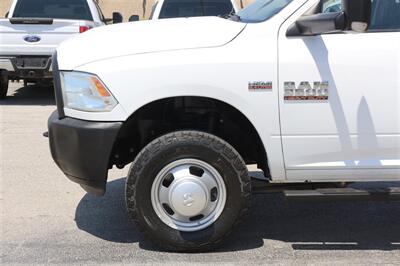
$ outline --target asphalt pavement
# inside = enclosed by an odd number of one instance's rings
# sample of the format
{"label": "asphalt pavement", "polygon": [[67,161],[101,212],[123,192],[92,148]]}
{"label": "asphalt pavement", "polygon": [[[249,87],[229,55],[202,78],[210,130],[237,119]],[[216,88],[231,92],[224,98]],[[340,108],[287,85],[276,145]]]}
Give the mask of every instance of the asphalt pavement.
{"label": "asphalt pavement", "polygon": [[48,140],[41,135],[46,129],[48,116],[55,109],[52,88],[23,87],[21,83],[12,83],[7,101],[0,101],[0,157],[1,263],[5,265],[28,264],[108,265],[141,264],[168,264],[175,265],[200,264],[226,264],[331,265],[370,265],[385,264],[400,265],[400,203],[373,202],[345,203],[310,203],[288,202],[279,194],[253,196],[250,216],[231,236],[220,249],[207,253],[193,254],[161,252],[139,234],[137,229],[130,221],[125,210],[123,195],[125,177],[129,168],[121,170],[111,169],[106,196],[99,198],[86,194],[79,186],[67,180],[53,162],[48,147]]}

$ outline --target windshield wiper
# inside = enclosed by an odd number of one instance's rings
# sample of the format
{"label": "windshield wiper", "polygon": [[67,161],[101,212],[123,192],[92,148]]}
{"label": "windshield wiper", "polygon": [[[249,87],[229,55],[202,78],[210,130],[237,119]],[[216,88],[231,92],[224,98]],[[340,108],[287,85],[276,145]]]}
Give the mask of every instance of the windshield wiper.
{"label": "windshield wiper", "polygon": [[229,19],[235,21],[239,21],[241,20],[239,15],[236,14],[234,9],[232,8],[231,12],[227,14],[218,16],[224,18],[226,19]]}
{"label": "windshield wiper", "polygon": [[240,16],[235,13],[232,14],[227,18],[234,21],[241,21],[241,20]]}

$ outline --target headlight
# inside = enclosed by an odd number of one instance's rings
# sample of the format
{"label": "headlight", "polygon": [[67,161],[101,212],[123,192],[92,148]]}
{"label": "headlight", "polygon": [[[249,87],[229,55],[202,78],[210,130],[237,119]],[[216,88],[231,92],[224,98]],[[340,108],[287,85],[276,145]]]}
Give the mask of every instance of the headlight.
{"label": "headlight", "polygon": [[71,109],[93,112],[109,112],[117,105],[117,101],[97,76],[91,74],[80,72],[61,72],[61,83],[63,95],[64,106]]}

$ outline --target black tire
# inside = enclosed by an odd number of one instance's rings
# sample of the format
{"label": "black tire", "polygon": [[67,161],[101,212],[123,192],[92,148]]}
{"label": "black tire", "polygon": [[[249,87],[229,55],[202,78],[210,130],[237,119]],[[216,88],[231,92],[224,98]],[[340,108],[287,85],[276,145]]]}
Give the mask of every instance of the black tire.
{"label": "black tire", "polygon": [[3,75],[2,76],[0,72],[0,99],[5,99],[7,95],[9,84],[9,82],[7,76]]}
{"label": "black tire", "polygon": [[[132,165],[126,181],[126,201],[128,213],[144,234],[150,238],[159,248],[171,251],[185,251],[194,252],[205,251],[216,247],[246,215],[249,207],[251,187],[249,175],[244,161],[235,149],[223,140],[210,134],[196,131],[178,131],[158,138],[146,146],[138,155]],[[192,158],[204,161],[214,167],[219,173],[224,181],[227,193],[225,206],[220,216],[213,224],[202,230],[193,232],[182,232],[168,226],[156,215],[151,202],[151,186],[159,171],[167,165],[174,161],[188,158]]]}

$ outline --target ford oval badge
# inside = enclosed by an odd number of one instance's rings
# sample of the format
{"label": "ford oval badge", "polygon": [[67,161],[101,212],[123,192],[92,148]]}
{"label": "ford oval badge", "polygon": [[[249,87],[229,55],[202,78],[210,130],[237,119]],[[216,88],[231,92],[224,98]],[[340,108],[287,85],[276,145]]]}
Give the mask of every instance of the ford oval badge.
{"label": "ford oval badge", "polygon": [[29,36],[25,36],[24,39],[26,42],[35,43],[39,42],[42,39],[38,36],[34,35],[27,35]]}

